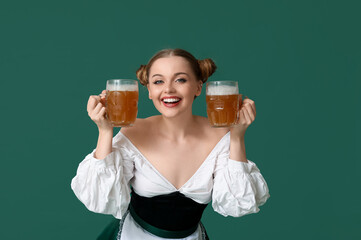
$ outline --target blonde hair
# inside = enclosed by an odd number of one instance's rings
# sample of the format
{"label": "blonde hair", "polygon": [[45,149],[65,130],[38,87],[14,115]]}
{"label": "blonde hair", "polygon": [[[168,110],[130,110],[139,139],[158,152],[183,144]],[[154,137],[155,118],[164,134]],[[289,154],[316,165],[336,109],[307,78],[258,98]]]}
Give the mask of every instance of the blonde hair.
{"label": "blonde hair", "polygon": [[148,81],[149,75],[149,71],[152,65],[157,59],[165,57],[176,56],[182,57],[188,61],[194,73],[198,80],[201,80],[204,84],[213,73],[214,73],[217,68],[213,60],[209,58],[198,60],[190,53],[182,49],[164,49],[156,53],[149,61],[147,65],[141,65],[137,71],[136,70],[136,75],[142,85],[146,85],[150,82]]}

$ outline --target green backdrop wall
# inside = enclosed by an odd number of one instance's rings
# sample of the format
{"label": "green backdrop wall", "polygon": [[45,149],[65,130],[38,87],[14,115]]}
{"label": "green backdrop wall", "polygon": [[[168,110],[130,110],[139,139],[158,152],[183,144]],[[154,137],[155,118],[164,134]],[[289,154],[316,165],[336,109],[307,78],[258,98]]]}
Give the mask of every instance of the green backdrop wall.
{"label": "green backdrop wall", "polygon": [[[99,93],[105,86],[105,80],[112,78],[135,78],[135,70],[161,48],[178,47],[186,49],[199,58],[212,57],[218,66],[218,70],[210,80],[230,79],[239,81],[240,91],[256,102],[258,117],[246,133],[247,157],[257,163],[269,185],[271,197],[259,213],[238,218],[225,218],[214,212],[209,205],[202,219],[212,239],[361,239],[360,174],[361,165],[360,148],[360,90],[361,64],[360,1],[290,0],[190,1],[161,0],[145,1],[96,0],[31,1],[19,0],[1,2],[0,12],[1,162],[0,186],[1,216],[0,239],[94,239],[113,217],[89,212],[75,196],[69,185],[81,160],[95,147],[97,136],[96,126],[87,116],[86,105],[89,95]],[[139,118],[158,114],[147,97],[147,89],[141,88],[140,93]],[[206,116],[204,91],[194,104],[195,114]]]}

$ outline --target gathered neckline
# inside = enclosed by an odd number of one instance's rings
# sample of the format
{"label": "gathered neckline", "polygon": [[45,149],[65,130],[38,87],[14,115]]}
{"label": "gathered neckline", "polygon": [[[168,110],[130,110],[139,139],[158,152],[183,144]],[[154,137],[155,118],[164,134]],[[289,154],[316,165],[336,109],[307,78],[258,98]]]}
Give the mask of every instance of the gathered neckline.
{"label": "gathered neckline", "polygon": [[181,189],[187,185],[197,174],[199,172],[214,153],[216,150],[227,137],[230,133],[229,131],[221,138],[207,156],[203,161],[202,163],[194,173],[180,188],[176,188],[168,179],[161,174],[158,170],[143,154],[131,141],[129,138],[120,131],[119,132],[118,134],[122,134],[121,135],[138,154],[161,178],[176,191],[181,191]]}

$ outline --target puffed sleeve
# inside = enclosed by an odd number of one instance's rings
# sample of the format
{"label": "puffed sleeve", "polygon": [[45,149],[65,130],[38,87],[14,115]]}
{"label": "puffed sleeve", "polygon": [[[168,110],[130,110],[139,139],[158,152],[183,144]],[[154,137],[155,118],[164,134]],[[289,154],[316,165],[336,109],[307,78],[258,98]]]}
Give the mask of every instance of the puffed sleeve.
{"label": "puffed sleeve", "polygon": [[72,180],[71,187],[78,199],[91,211],[98,213],[111,214],[116,218],[120,219],[127,210],[130,200],[130,186],[129,182],[133,175],[134,164],[132,152],[124,146],[122,136],[119,132],[113,139],[112,152],[103,159],[99,160],[94,157],[95,150],[86,156],[84,160],[79,164],[76,175]]}
{"label": "puffed sleeve", "polygon": [[247,214],[259,212],[259,206],[263,205],[270,196],[267,184],[260,172],[255,163],[249,160],[248,163],[236,161],[229,158],[229,144],[227,149],[217,156],[214,174],[214,183],[212,195],[212,206],[214,210],[224,216],[228,216],[239,217]]}

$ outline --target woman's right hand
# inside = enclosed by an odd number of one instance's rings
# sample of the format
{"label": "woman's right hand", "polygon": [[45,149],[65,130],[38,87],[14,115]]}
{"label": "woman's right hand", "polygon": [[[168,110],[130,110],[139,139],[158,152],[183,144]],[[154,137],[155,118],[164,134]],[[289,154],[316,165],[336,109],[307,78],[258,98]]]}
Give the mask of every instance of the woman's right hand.
{"label": "woman's right hand", "polygon": [[104,89],[100,95],[91,95],[89,98],[87,106],[87,110],[88,114],[91,119],[98,127],[99,131],[104,131],[102,130],[108,131],[113,130],[113,127],[109,121],[106,117],[106,110],[105,105],[102,104],[105,103],[105,96],[106,92]]}

